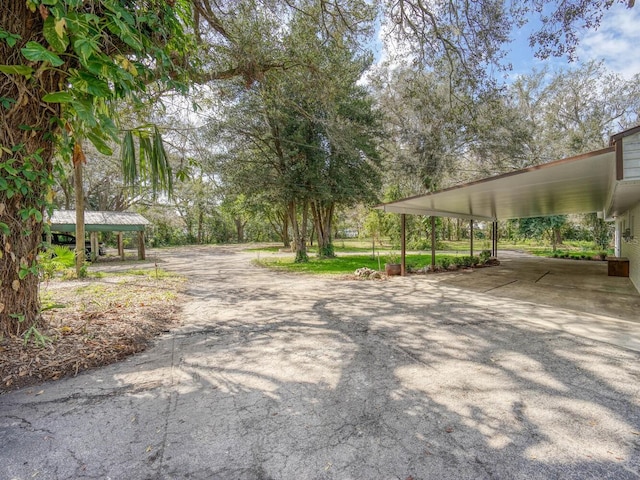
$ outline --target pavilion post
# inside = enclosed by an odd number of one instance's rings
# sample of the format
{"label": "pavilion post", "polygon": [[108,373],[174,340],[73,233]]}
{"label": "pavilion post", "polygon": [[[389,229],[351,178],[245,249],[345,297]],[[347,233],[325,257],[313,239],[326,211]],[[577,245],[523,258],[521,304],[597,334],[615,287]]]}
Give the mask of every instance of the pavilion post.
{"label": "pavilion post", "polygon": [[123,236],[123,232],[118,232],[117,234],[118,254],[124,262],[125,259],[124,242]]}
{"label": "pavilion post", "polygon": [[142,230],[138,232],[138,259],[141,260],[145,260],[146,257],[145,252],[145,241],[144,230]]}
{"label": "pavilion post", "polygon": [[474,256],[474,221],[472,218],[470,221],[470,256]]}
{"label": "pavilion post", "polygon": [[435,271],[436,259],[435,257],[436,247],[435,222],[435,216],[431,215],[431,263],[432,271]]}
{"label": "pavilion post", "polygon": [[98,259],[99,255],[98,234],[98,232],[91,231],[90,234],[90,239],[91,251],[90,258],[92,262],[96,261]]}

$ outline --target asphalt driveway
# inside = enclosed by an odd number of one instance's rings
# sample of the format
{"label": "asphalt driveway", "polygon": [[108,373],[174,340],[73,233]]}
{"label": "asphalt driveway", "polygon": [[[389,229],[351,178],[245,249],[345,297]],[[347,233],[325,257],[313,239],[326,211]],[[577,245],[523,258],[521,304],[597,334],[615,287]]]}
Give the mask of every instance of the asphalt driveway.
{"label": "asphalt driveway", "polygon": [[276,273],[250,266],[251,255],[221,248],[205,247],[160,252],[158,260],[164,267],[189,275],[190,289],[183,327],[160,338],[151,349],[116,365],[52,383],[0,396],[0,479],[402,479],[640,479],[640,353],[633,348],[640,340],[640,325],[615,318],[471,291],[433,277],[413,276],[385,281],[351,281]]}

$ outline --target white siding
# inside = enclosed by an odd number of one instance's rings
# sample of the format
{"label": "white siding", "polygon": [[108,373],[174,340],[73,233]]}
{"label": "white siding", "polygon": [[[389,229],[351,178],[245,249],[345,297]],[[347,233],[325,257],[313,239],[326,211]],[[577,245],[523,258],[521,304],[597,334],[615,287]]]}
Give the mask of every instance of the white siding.
{"label": "white siding", "polygon": [[640,293],[640,203],[638,203],[627,213],[622,216],[623,217],[627,228],[632,228],[631,234],[634,238],[628,242],[623,240],[621,242],[621,256],[629,258],[630,262],[630,277],[636,288]]}
{"label": "white siding", "polygon": [[622,138],[623,146],[623,171],[624,179],[627,180],[640,178],[640,133]]}

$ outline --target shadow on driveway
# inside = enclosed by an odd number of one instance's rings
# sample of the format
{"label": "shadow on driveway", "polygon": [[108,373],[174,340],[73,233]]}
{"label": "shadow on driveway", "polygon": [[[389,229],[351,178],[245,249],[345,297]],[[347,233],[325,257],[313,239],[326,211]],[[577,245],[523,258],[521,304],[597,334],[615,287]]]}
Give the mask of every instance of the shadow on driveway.
{"label": "shadow on driveway", "polygon": [[[74,378],[44,385],[41,391],[22,391],[0,396],[0,478],[263,479],[541,479],[560,478],[639,479],[640,464],[639,353],[570,332],[561,326],[598,321],[599,316],[474,293],[422,276],[399,278],[388,281],[349,281],[276,273],[250,266],[248,255],[225,253],[211,247],[190,253],[190,264],[174,252],[163,258],[166,267],[188,275],[191,283],[185,327],[161,338],[153,348],[120,364]],[[634,323],[602,321],[604,330],[614,331]]]}

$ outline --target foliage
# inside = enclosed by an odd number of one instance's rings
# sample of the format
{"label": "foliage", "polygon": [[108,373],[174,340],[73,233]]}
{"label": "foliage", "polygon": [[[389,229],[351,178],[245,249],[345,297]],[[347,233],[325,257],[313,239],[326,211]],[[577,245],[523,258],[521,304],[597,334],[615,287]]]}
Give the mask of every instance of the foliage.
{"label": "foliage", "polygon": [[486,263],[488,261],[491,256],[491,250],[482,250],[482,251],[479,256],[479,263],[482,264]]}
{"label": "foliage", "polygon": [[386,263],[391,264],[398,264],[400,261],[400,256],[397,252],[397,251],[392,250],[386,254]]}
{"label": "foliage", "polygon": [[[0,163],[4,171],[0,185],[0,227],[8,238],[3,247],[10,250],[0,257],[3,295],[0,312],[0,330],[5,333],[26,331],[39,322],[37,290],[38,276],[36,260],[43,224],[43,213],[48,204],[54,155],[73,161],[74,165],[84,162],[83,140],[88,139],[100,153],[112,153],[109,143],[118,139],[118,128],[112,119],[110,104],[121,99],[140,99],[150,83],[184,90],[185,71],[183,62],[193,44],[184,27],[190,25],[190,2],[186,0],[163,2],[155,0],[133,3],[122,0],[88,3],[75,0],[15,0],[0,11],[0,70],[2,74],[2,114],[0,118]],[[147,162],[148,168],[141,170],[158,173],[152,184],[164,186],[161,179],[164,166],[152,160],[148,154],[154,138],[157,146],[157,131],[140,138],[143,164]],[[127,136],[126,148],[133,159],[132,137]],[[15,315],[23,315],[24,322],[15,322]],[[17,277],[14,260],[21,263]]]}
{"label": "foliage", "polygon": [[69,268],[73,268],[75,264],[75,252],[67,247],[59,245],[55,245],[40,255],[39,256],[39,265],[42,274],[42,278],[46,280],[51,279],[57,273]]}
{"label": "foliage", "polygon": [[553,215],[555,216],[539,217],[533,217],[520,219],[518,225],[519,232],[523,238],[540,238],[546,236],[552,244],[554,250],[556,249],[556,245],[561,242],[561,235],[560,231],[567,221],[567,217],[564,215]]}

